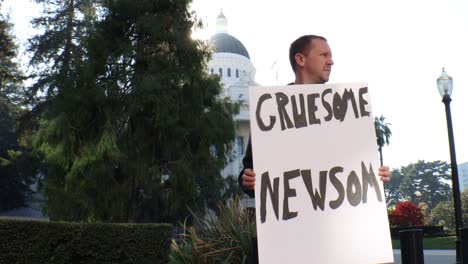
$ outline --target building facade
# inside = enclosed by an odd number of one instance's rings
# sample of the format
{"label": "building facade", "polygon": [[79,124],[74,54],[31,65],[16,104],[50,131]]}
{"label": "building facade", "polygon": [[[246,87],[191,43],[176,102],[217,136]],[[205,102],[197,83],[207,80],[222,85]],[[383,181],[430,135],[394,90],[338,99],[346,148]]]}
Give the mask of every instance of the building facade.
{"label": "building facade", "polygon": [[466,163],[458,164],[458,171],[459,179],[460,191],[464,192],[463,191],[468,188],[468,162],[464,162]]}
{"label": "building facade", "polygon": [[216,33],[210,38],[214,51],[212,59],[208,63],[208,71],[212,74],[218,74],[221,78],[224,96],[230,97],[232,101],[241,103],[239,114],[234,117],[236,124],[236,136],[233,147],[233,151],[231,155],[229,164],[224,169],[222,173],[224,177],[232,176],[237,177],[242,169],[242,159],[245,153],[249,137],[250,131],[249,102],[249,87],[258,85],[255,81],[255,76],[256,70],[250,59],[249,53],[241,41],[229,34],[227,29],[228,21],[222,12],[217,16]]}

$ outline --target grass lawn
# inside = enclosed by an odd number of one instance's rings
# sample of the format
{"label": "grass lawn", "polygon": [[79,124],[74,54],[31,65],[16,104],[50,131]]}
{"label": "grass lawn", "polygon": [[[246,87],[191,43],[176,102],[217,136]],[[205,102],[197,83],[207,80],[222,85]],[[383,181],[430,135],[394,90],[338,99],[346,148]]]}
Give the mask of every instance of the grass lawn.
{"label": "grass lawn", "polygon": [[[447,236],[445,237],[439,237],[423,238],[423,248],[426,249],[455,249],[455,241],[456,237],[454,236]],[[394,249],[400,249],[400,240],[398,239],[394,239],[393,238],[392,243]]]}

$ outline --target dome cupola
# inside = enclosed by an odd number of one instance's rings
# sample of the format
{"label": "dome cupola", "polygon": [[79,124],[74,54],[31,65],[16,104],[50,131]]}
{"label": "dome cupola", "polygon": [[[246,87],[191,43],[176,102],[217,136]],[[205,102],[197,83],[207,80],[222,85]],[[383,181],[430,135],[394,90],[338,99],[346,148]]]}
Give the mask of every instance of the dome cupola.
{"label": "dome cupola", "polygon": [[221,10],[217,18],[216,25],[216,29],[217,33],[210,38],[210,40],[213,44],[215,53],[231,53],[240,55],[245,57],[251,60],[248,52],[244,45],[236,38],[228,33],[228,21],[226,17]]}
{"label": "dome cupola", "polygon": [[208,63],[208,69],[211,74],[218,74],[225,85],[225,92],[233,94],[229,92],[233,86],[232,85],[247,87],[255,84],[255,68],[251,62],[249,53],[243,43],[235,37],[229,34],[227,30],[228,26],[228,20],[221,10],[216,20],[216,26],[217,32],[210,39],[210,43],[212,44],[213,52],[212,58]]}
{"label": "dome cupola", "polygon": [[216,25],[216,31],[219,33],[227,33],[227,23],[228,23],[227,19],[221,9],[220,13],[217,18]]}

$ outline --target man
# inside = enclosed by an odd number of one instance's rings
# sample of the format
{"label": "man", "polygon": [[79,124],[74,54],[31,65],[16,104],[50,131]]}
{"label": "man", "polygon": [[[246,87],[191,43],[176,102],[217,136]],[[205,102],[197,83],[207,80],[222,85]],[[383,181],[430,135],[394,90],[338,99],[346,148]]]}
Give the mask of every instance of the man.
{"label": "man", "polygon": [[[312,35],[306,35],[299,38],[292,43],[290,47],[289,56],[291,66],[295,74],[295,82],[290,84],[325,84],[329,79],[333,63],[331,50],[325,38],[320,36]],[[249,138],[246,154],[243,160],[243,164],[244,168],[239,175],[238,181],[244,192],[248,194],[250,197],[254,197],[255,181],[256,175],[253,169],[251,143]],[[390,180],[390,174],[389,167],[385,166],[381,166],[379,169],[379,175],[382,181],[387,182]]]}

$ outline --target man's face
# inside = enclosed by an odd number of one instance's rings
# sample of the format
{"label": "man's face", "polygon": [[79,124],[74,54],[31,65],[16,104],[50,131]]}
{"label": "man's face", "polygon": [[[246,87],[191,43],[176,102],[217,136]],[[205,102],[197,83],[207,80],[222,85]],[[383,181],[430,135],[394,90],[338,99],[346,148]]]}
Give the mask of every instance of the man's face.
{"label": "man's face", "polygon": [[299,66],[303,68],[303,74],[305,82],[308,83],[322,84],[328,82],[331,71],[332,66],[334,63],[332,59],[332,55],[331,50],[327,42],[321,39],[314,39],[309,45],[309,49],[303,54],[296,54],[296,61]]}

